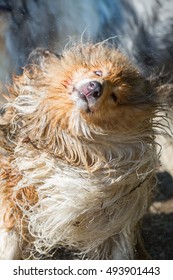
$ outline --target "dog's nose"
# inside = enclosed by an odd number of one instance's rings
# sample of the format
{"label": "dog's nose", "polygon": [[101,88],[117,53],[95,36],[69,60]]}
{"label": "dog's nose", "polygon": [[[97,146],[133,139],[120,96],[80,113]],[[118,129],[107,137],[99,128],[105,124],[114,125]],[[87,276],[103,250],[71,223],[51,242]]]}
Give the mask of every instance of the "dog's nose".
{"label": "dog's nose", "polygon": [[97,81],[90,81],[86,83],[87,84],[82,85],[80,89],[80,93],[84,95],[86,98],[91,97],[95,98],[96,99],[97,99],[102,95],[103,91],[103,87],[101,83]]}

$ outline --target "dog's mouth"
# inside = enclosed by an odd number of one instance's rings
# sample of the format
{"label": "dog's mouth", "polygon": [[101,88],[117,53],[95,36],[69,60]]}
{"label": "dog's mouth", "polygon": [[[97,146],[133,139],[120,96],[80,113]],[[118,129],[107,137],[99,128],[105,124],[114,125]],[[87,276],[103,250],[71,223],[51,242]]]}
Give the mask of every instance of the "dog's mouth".
{"label": "dog's mouth", "polygon": [[77,103],[80,107],[82,109],[89,113],[95,112],[94,111],[94,110],[98,101],[102,95],[103,91],[103,87],[101,83],[97,81],[87,81],[83,83],[81,83],[79,84],[74,87],[73,92],[77,93],[76,101]]}

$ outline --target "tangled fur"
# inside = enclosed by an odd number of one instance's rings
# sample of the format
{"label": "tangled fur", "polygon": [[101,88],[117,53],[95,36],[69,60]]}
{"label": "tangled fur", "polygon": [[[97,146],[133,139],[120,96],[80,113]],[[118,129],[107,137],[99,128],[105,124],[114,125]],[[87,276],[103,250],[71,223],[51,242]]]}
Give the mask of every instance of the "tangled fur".
{"label": "tangled fur", "polygon": [[[103,44],[90,45],[90,44],[75,46],[65,50],[61,56],[57,56],[49,51],[39,49],[32,53],[22,75],[14,77],[13,85],[9,88],[10,96],[8,101],[1,109],[0,126],[1,124],[0,177],[1,217],[0,240],[6,240],[0,244],[1,259],[12,258],[40,258],[42,254],[47,256],[54,250],[59,250],[63,248],[70,251],[72,258],[105,259],[132,259],[140,256],[140,252],[135,253],[135,249],[140,241],[138,230],[139,222],[148,209],[152,189],[155,185],[155,171],[157,159],[155,140],[156,126],[155,118],[159,109],[158,98],[158,89],[153,86],[151,81],[144,79],[133,65],[118,51]],[[103,94],[83,97],[84,86],[93,82],[103,88]],[[14,243],[10,244],[10,235],[14,235]]]}

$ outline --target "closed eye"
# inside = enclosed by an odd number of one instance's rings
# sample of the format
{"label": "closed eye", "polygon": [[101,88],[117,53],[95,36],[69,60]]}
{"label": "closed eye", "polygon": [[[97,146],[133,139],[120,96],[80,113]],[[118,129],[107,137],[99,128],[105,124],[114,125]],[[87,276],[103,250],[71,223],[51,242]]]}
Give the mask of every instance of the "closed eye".
{"label": "closed eye", "polygon": [[98,70],[94,72],[97,76],[102,76],[102,71],[100,70]]}
{"label": "closed eye", "polygon": [[111,97],[114,102],[116,103],[117,99],[117,95],[116,97],[115,93],[111,93]]}

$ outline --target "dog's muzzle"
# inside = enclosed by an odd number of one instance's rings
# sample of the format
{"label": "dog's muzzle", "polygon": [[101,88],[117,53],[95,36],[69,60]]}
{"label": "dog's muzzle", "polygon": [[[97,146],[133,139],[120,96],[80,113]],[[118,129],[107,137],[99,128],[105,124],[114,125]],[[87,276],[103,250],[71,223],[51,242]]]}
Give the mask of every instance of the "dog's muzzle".
{"label": "dog's muzzle", "polygon": [[79,97],[86,102],[87,102],[89,108],[93,107],[97,102],[97,101],[101,96],[103,92],[103,87],[101,83],[97,81],[90,81],[80,86],[79,91]]}
{"label": "dog's muzzle", "polygon": [[83,97],[87,99],[91,98],[93,99],[97,99],[102,95],[103,91],[103,86],[97,81],[90,81],[86,83],[80,87],[80,91],[81,97],[82,99]]}
{"label": "dog's muzzle", "polygon": [[[77,93],[77,95],[78,96],[74,95],[74,99],[78,105],[79,104],[80,104],[79,107],[87,112],[93,112],[94,109],[95,111],[95,106],[98,102],[103,93],[103,85],[99,82],[95,80],[91,80],[88,79],[81,81],[75,85],[72,95],[73,97],[73,93]],[[82,102],[82,103],[80,102],[81,100]],[[77,97],[77,99],[75,98]]]}

